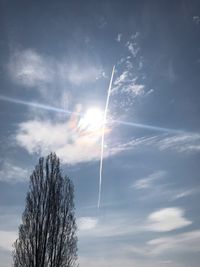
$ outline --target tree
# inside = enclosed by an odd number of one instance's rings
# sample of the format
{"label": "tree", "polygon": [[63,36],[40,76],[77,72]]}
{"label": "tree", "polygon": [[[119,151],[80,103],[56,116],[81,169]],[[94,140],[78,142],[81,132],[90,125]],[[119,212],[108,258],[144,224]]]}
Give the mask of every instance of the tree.
{"label": "tree", "polygon": [[25,210],[22,216],[22,223],[19,228],[19,236],[14,245],[14,252],[13,256],[14,262],[14,267],[72,267],[76,265],[77,255],[77,248],[76,225],[74,211],[74,187],[72,182],[67,176],[63,177],[61,173],[59,160],[56,155],[51,153],[46,159],[40,158],[38,164],[30,177],[29,193],[27,193]]}

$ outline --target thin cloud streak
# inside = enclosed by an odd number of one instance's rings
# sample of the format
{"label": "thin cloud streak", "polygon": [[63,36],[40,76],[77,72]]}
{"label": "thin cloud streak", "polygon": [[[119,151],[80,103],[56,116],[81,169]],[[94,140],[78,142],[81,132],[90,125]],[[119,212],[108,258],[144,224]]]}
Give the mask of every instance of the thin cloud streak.
{"label": "thin cloud streak", "polygon": [[103,122],[102,132],[101,147],[100,165],[99,174],[99,191],[98,204],[98,208],[100,208],[101,196],[102,178],[103,161],[104,147],[105,128],[106,126],[107,113],[108,109],[110,96],[111,92],[112,83],[115,69],[115,66],[113,66],[113,68],[112,72],[109,86],[107,96],[105,108]]}
{"label": "thin cloud streak", "polygon": [[162,132],[163,132],[178,134],[186,132],[183,130],[179,130],[173,129],[162,127],[150,125],[137,123],[130,122],[126,121],[118,120],[112,120],[111,123],[114,122],[112,123],[117,123],[122,125],[134,127],[139,128],[150,130],[152,130]]}
{"label": "thin cloud streak", "polygon": [[155,172],[151,174],[144,178],[138,180],[130,187],[137,189],[143,189],[152,188],[150,187],[154,186],[154,182],[163,178],[166,176],[166,172],[164,171],[159,171]]}
{"label": "thin cloud streak", "polygon": [[2,181],[8,183],[12,183],[23,182],[27,181],[28,174],[28,170],[21,167],[15,165],[9,162],[4,162],[2,166],[1,165],[0,176],[0,181]]}
{"label": "thin cloud streak", "polygon": [[58,108],[43,104],[32,102],[22,100],[15,98],[8,97],[3,95],[0,95],[0,100],[12,103],[23,105],[27,106],[41,109],[45,110],[52,111],[60,113],[68,114],[69,115],[73,114],[80,115],[80,113],[74,112],[64,109]]}

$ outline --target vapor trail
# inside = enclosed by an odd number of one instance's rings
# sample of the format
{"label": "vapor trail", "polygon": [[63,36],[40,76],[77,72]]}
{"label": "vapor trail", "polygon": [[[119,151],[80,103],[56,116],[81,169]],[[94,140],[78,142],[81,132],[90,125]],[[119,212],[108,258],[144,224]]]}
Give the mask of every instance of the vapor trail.
{"label": "vapor trail", "polygon": [[[83,114],[64,109],[58,108],[43,104],[34,102],[25,101],[20,99],[8,97],[0,94],[0,100],[13,103],[37,108],[45,110],[52,111],[60,113],[62,113],[70,115],[71,114],[75,114],[79,116],[82,116]],[[151,130],[163,132],[173,133],[177,134],[185,132],[184,130],[179,130],[162,127],[157,126],[130,122],[126,121],[118,120],[112,120],[108,122],[111,123],[113,123],[120,124],[133,127],[147,129],[147,130]],[[103,131],[103,135],[102,137],[104,140],[104,135],[106,120],[106,118],[105,119],[104,127]],[[108,104],[109,104],[110,91],[108,97],[107,95]],[[109,106],[106,106],[106,116],[107,116],[107,109],[108,107]],[[109,86],[109,88],[111,92],[111,88]],[[106,103],[106,104],[107,105],[107,102]]]}
{"label": "vapor trail", "polygon": [[105,129],[107,114],[109,103],[109,102],[111,91],[113,76],[114,76],[115,66],[113,66],[110,82],[107,95],[106,103],[104,113],[103,122],[102,131],[101,148],[100,162],[99,177],[99,187],[98,204],[98,208],[100,208],[101,196],[102,178],[103,159],[104,149],[104,145]]}
{"label": "vapor trail", "polygon": [[184,130],[180,130],[168,128],[156,126],[152,125],[136,123],[126,121],[116,120],[111,120],[110,123],[115,123],[124,125],[133,127],[145,129],[150,130],[162,132],[178,134],[186,132]]}
{"label": "vapor trail", "polygon": [[26,106],[35,107],[41,109],[52,111],[58,112],[59,113],[70,114],[74,113],[78,115],[80,115],[79,113],[70,111],[65,109],[58,108],[47,105],[41,104],[39,103],[26,101],[14,98],[12,98],[2,95],[0,95],[0,100],[13,103],[18,104],[24,105]]}

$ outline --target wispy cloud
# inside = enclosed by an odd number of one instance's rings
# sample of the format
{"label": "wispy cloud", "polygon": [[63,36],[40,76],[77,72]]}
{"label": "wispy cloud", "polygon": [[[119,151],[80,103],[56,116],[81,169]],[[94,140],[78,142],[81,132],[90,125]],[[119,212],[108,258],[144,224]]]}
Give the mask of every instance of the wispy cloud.
{"label": "wispy cloud", "polygon": [[[136,219],[127,218],[123,215],[115,215],[111,214],[105,218],[101,217],[97,218],[98,217],[82,217],[78,219],[79,231],[79,235],[81,238],[86,237],[95,238],[102,237],[107,238],[121,236],[126,236],[131,234],[133,235],[145,230],[143,226],[141,228],[141,226]],[[123,226],[126,225],[126,227]]]}
{"label": "wispy cloud", "polygon": [[151,137],[146,136],[138,138],[134,138],[120,146],[125,150],[129,150],[140,147],[140,148],[152,146],[160,150],[158,151],[163,151],[168,150],[173,151],[179,153],[183,153],[187,154],[194,153],[199,153],[200,151],[200,134],[198,133],[184,133],[184,132],[180,134],[170,135],[161,135],[149,136]]}
{"label": "wispy cloud", "polygon": [[6,182],[9,183],[23,182],[27,180],[28,176],[28,170],[21,167],[15,165],[9,162],[4,162],[2,165],[0,172],[0,181]]}
{"label": "wispy cloud", "polygon": [[[136,255],[139,255],[148,260],[153,259],[159,259],[159,261],[157,261],[158,266],[160,266],[160,264],[174,264],[171,266],[178,266],[179,263],[176,261],[172,262],[171,260],[166,260],[160,261],[160,257],[161,255],[166,257],[166,253],[173,252],[173,254],[187,254],[192,252],[195,253],[199,253],[200,249],[200,231],[199,229],[179,234],[175,234],[158,238],[152,239],[146,242],[145,244],[136,246],[134,245],[126,245],[124,246],[124,250],[126,250],[130,253],[132,253]],[[181,262],[179,266],[183,266]]]}
{"label": "wispy cloud", "polygon": [[48,55],[41,54],[36,51],[32,49],[25,49],[16,51],[11,54],[10,61],[8,65],[8,70],[11,77],[13,81],[17,83],[22,85],[27,88],[31,88],[33,87],[40,90],[40,91],[46,89],[45,86],[50,84],[53,85],[57,84],[57,86],[63,84],[63,82],[67,82],[74,85],[77,85],[94,82],[99,79],[105,77],[102,67],[87,59],[83,57],[80,61],[72,61],[67,58],[60,60],[54,58]]}
{"label": "wispy cloud", "polygon": [[197,194],[200,192],[200,188],[196,187],[194,188],[192,188],[183,190],[179,190],[172,198],[174,200],[178,199],[183,198]]}
{"label": "wispy cloud", "polygon": [[169,137],[162,139],[158,142],[158,146],[160,150],[174,150],[181,153],[183,152],[190,153],[195,152],[199,152],[200,150],[200,134],[198,133],[185,133],[181,134]]}
{"label": "wispy cloud", "polygon": [[[118,251],[115,247],[112,251],[109,251],[109,256],[105,257],[105,253],[104,252],[104,256],[99,257],[97,256],[94,258],[90,256],[91,257],[82,257],[84,256],[79,257],[80,265],[84,267],[94,267],[92,266],[101,267],[119,267],[123,266],[130,267],[136,266],[145,267],[160,267],[169,266],[169,264],[167,265],[166,266],[166,262],[162,262],[158,260],[148,258],[148,259],[143,258],[143,259],[134,258],[130,256],[127,256],[123,248],[118,249]],[[176,261],[176,265],[170,265],[170,266],[175,267],[187,267],[184,265],[180,265]]]}
{"label": "wispy cloud", "polygon": [[10,61],[8,67],[9,73],[14,82],[16,82],[23,85],[27,88],[36,87],[34,86],[39,87],[43,84],[45,83],[52,82],[53,76],[55,75],[52,63],[49,58],[42,56],[36,52],[37,51],[30,49],[26,49],[28,50],[16,51],[11,55]]}
{"label": "wispy cloud", "polygon": [[81,231],[85,231],[90,230],[96,227],[98,223],[98,219],[94,217],[80,217],[80,219],[79,217],[77,221],[78,225],[78,229]]}
{"label": "wispy cloud", "polygon": [[122,37],[122,33],[118,33],[116,40],[118,42],[120,42]]}
{"label": "wispy cloud", "polygon": [[85,134],[79,130],[76,119],[72,121],[66,121],[58,123],[54,123],[53,121],[45,120],[32,120],[19,124],[18,130],[15,138],[16,144],[24,148],[31,154],[36,153],[40,154],[45,155],[54,150],[58,155],[62,159],[64,163],[72,164],[80,162],[85,162],[99,159],[100,155],[100,150],[99,135],[93,135],[89,133]]}
{"label": "wispy cloud", "polygon": [[[116,68],[117,70],[113,88],[112,89],[113,96],[114,95],[118,94],[123,95],[124,101],[126,108],[133,104],[135,98],[147,95],[150,90],[146,91],[144,80],[143,67],[143,59],[141,55],[141,52],[139,44],[139,36],[140,36],[138,32],[134,33],[136,34],[132,34],[125,44],[126,51],[125,53],[118,62]],[[117,41],[121,42],[121,35],[118,34]],[[122,103],[119,105],[123,105]]]}
{"label": "wispy cloud", "polygon": [[156,172],[155,172],[144,178],[137,180],[131,187],[138,189],[144,189],[152,187],[152,186],[154,183],[154,182],[163,178],[166,176],[166,172],[164,171],[158,171]]}
{"label": "wispy cloud", "polygon": [[200,16],[197,15],[192,17],[193,18],[193,22],[198,25],[200,22]]}
{"label": "wispy cloud", "polygon": [[[148,215],[147,218],[136,218],[134,219],[129,216],[128,217],[121,214],[119,215],[109,215],[106,219],[102,218],[92,217],[81,217],[78,219],[79,231],[80,236],[103,237],[107,237],[122,236],[127,239],[124,237],[148,231],[155,232],[167,232],[178,229],[183,228],[193,223],[184,217],[184,210],[180,208],[176,207],[168,207],[170,208],[165,208],[154,212]],[[84,231],[89,230],[91,231]]]}
{"label": "wispy cloud", "polygon": [[[53,151],[55,151],[60,158],[62,159],[63,163],[72,164],[83,162],[95,161],[100,159],[100,143],[102,133],[101,129],[96,131],[90,131],[82,129],[79,125],[80,118],[76,116],[71,116],[70,120],[60,120],[56,122],[54,120],[40,119],[29,120],[21,123],[18,126],[14,139],[15,144],[25,149],[28,153],[33,154],[45,155]],[[109,157],[119,153],[127,149],[121,145],[117,146],[111,143],[104,151],[104,158]],[[109,134],[111,129],[106,128],[106,133]]]}
{"label": "wispy cloud", "polygon": [[191,222],[193,221],[187,220],[184,216],[184,210],[181,209],[176,207],[171,207],[169,208],[165,208],[152,213],[148,216],[146,229],[151,231],[160,232],[166,232],[185,227],[193,223]]}
{"label": "wispy cloud", "polygon": [[139,36],[139,32],[136,32],[136,33],[132,35],[129,41],[127,41],[126,46],[134,58],[137,56],[140,50],[140,47],[138,46],[138,42],[137,40]]}
{"label": "wispy cloud", "polygon": [[199,252],[200,250],[200,230],[196,230],[179,234],[177,234],[172,236],[159,238],[148,241],[147,244],[148,245],[150,250],[149,253],[152,254],[156,255],[157,254],[161,254],[167,251],[179,252],[183,253],[194,252]]}
{"label": "wispy cloud", "polygon": [[0,242],[0,248],[4,249],[5,250],[11,251],[13,249],[12,246],[14,242],[17,238],[17,232],[11,231],[0,231],[0,237],[1,235]]}

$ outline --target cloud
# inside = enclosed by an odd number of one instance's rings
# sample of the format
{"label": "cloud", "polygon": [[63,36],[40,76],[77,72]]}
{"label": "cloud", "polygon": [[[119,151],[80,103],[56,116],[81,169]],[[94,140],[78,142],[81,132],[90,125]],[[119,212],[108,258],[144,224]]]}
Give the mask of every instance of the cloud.
{"label": "cloud", "polygon": [[149,247],[149,253],[154,255],[158,254],[162,254],[168,251],[175,252],[187,253],[190,252],[200,252],[200,230],[196,230],[188,232],[187,232],[167,237],[164,237],[151,240],[146,243]]}
{"label": "cloud", "polygon": [[[76,116],[72,116],[69,120],[60,120],[59,122],[51,120],[43,119],[38,119],[30,120],[23,122],[19,124],[15,134],[14,139],[15,144],[23,148],[30,154],[34,154],[45,155],[53,151],[61,158],[63,163],[70,164],[74,164],[78,163],[85,162],[95,161],[100,159],[101,137],[102,133],[101,129],[95,131],[87,129],[81,129],[79,122],[80,118]],[[117,154],[124,151],[124,147],[119,145],[119,146],[109,144],[104,150],[104,158]],[[111,129],[106,128],[106,133],[109,134]]]}
{"label": "cloud", "polygon": [[166,256],[167,253],[173,253],[173,255],[179,253],[183,254],[194,253],[199,253],[200,251],[200,230],[194,230],[192,231],[186,232],[179,234],[175,234],[170,236],[166,236],[154,239],[152,239],[148,241],[143,245],[139,245],[136,247],[133,245],[128,245],[124,247],[129,253],[133,253],[140,256],[144,259],[146,258],[147,260],[152,259],[159,259],[159,262],[157,262],[158,266],[160,266],[160,264],[174,264],[171,266],[183,266],[181,261],[179,264],[177,261],[166,260],[160,261],[160,255]]}
{"label": "cloud", "polygon": [[0,237],[1,235],[0,242],[0,248],[2,248],[2,249],[11,251],[13,249],[12,246],[14,242],[17,238],[17,233],[13,231],[0,231]]}
{"label": "cloud", "polygon": [[[80,228],[79,229],[79,235],[81,239],[85,237],[96,238],[106,238],[123,236],[127,236],[131,234],[133,235],[145,230],[146,229],[137,222],[139,221],[132,218],[122,215],[112,215],[114,214],[107,216],[106,218],[100,217],[99,218],[93,217],[83,217],[78,220],[78,224]],[[88,230],[90,231],[85,231]]]}
{"label": "cloud", "polygon": [[16,166],[9,162],[4,162],[2,166],[0,172],[0,181],[11,183],[22,182],[26,181],[28,177],[28,170],[25,169],[18,166]]}
{"label": "cloud", "polygon": [[78,227],[79,231],[82,231],[94,229],[97,225],[98,223],[98,219],[93,217],[82,217],[78,219]]}
{"label": "cloud", "polygon": [[61,73],[62,73],[64,78],[68,80],[71,84],[78,85],[80,85],[84,83],[93,83],[97,80],[104,77],[104,71],[99,67],[94,66],[96,65],[92,65],[87,63],[83,63],[79,62],[80,63],[73,63],[69,66],[68,64],[61,65],[60,67]]}
{"label": "cloud", "polygon": [[144,189],[152,187],[152,185],[153,185],[155,181],[162,179],[164,176],[165,178],[166,172],[164,171],[159,171],[155,172],[145,178],[140,179],[135,182],[132,186],[133,187],[137,189]]}
{"label": "cloud", "polygon": [[38,53],[38,52],[32,49],[24,49],[26,50],[16,51],[11,54],[10,61],[8,65],[8,70],[11,77],[13,81],[27,88],[35,87],[40,91],[47,90],[46,86],[51,84],[51,85],[55,86],[55,83],[58,86],[64,83],[66,88],[66,82],[75,85],[80,85],[84,83],[89,83],[94,82],[99,79],[105,76],[104,72],[101,66],[99,66],[93,62],[83,57],[77,61],[78,60],[72,61],[67,58],[60,60],[53,58],[53,57]]}
{"label": "cloud", "polygon": [[148,216],[146,229],[151,231],[160,232],[166,232],[185,227],[193,223],[192,222],[192,221],[187,220],[184,216],[184,212],[182,209],[174,207],[170,207],[172,208],[168,208],[162,209],[152,213]]}
{"label": "cloud", "polygon": [[[86,162],[95,160],[99,160],[100,155],[101,131],[95,133],[85,132],[81,130],[78,123],[79,119],[72,116],[69,120],[56,120],[56,121],[48,119],[35,119],[20,123],[18,126],[15,137],[16,144],[24,148],[31,154],[35,153],[43,155],[47,154],[50,152],[55,151],[61,159],[62,158],[64,163],[75,164],[81,162]],[[192,134],[189,136],[184,134],[182,135],[175,135],[171,137],[155,136],[136,138],[134,138],[126,143],[117,143],[119,144],[110,143],[105,150],[104,157],[108,157],[127,151],[135,149],[141,149],[145,146],[153,146],[161,150],[174,150],[177,152],[198,152],[198,141],[200,147],[200,134]]]}
{"label": "cloud", "polygon": [[143,89],[145,89],[145,85],[143,84],[137,84],[134,83],[130,84],[122,90],[125,92],[130,93],[136,96],[140,96],[145,94],[145,90]]}
{"label": "cloud", "polygon": [[197,187],[193,188],[192,188],[185,190],[177,192],[177,193],[175,196],[174,195],[172,199],[174,200],[190,196],[196,194],[200,192],[200,188],[195,188]]}
{"label": "cloud", "polygon": [[54,75],[53,67],[49,59],[42,56],[35,51],[31,49],[26,49],[28,50],[19,51],[15,51],[11,56],[10,61],[8,67],[10,75],[14,82],[16,82],[28,88],[39,86],[39,88],[42,84],[52,82],[52,78]]}
{"label": "cloud", "polygon": [[146,85],[137,83],[137,79],[139,78],[135,77],[133,78],[129,71],[127,70],[125,70],[115,79],[113,88],[112,89],[112,93],[116,93],[118,92],[128,94],[134,97],[140,96],[145,94],[145,86]]}
{"label": "cloud", "polygon": [[125,71],[118,77],[116,79],[114,82],[115,83],[113,84],[118,86],[127,81],[129,81],[131,80],[128,80],[128,76],[129,74],[127,70]]}
{"label": "cloud", "polygon": [[140,48],[139,48],[137,40],[139,36],[139,32],[136,32],[135,34],[131,36],[130,40],[126,43],[126,47],[127,47],[130,53],[131,53],[134,58],[137,56],[140,50]]}
{"label": "cloud", "polygon": [[[123,95],[123,100],[124,104],[123,105],[120,97],[120,106],[126,106],[126,108],[131,105],[132,105],[136,97],[146,96],[151,93],[145,91],[144,74],[142,70],[143,68],[143,59],[141,55],[140,47],[138,42],[139,34],[137,31],[135,34],[131,35],[125,45],[126,51],[125,53],[118,62],[116,66],[115,81],[114,80],[112,91],[113,95]],[[121,36],[122,35],[118,34],[117,41],[121,42]]]}
{"label": "cloud", "polygon": [[20,123],[18,129],[15,139],[16,143],[20,146],[24,148],[31,154],[35,153],[45,155],[51,152],[51,151],[55,151],[59,157],[63,160],[64,163],[72,164],[80,162],[85,162],[99,159],[100,155],[100,150],[99,135],[85,134],[78,129],[77,126],[72,124],[77,122],[67,121],[57,123],[49,120],[31,120],[26,122]]}
{"label": "cloud", "polygon": [[[145,146],[147,147],[149,146],[154,147],[160,150],[161,151],[170,150],[168,151],[173,151],[179,153],[184,153],[188,154],[193,153],[199,153],[200,151],[200,134],[198,133],[180,133],[182,134],[166,135],[161,135],[149,136],[151,137],[146,136],[138,138],[134,138],[126,143],[120,145],[121,149],[123,146],[123,150],[131,150],[135,148],[141,148]],[[164,129],[162,130],[167,132],[167,129],[163,128]],[[157,127],[152,127],[156,130]],[[174,130],[172,129],[171,129],[172,132]],[[144,125],[145,129],[146,125]],[[168,130],[170,133],[170,129]],[[158,129],[160,129],[159,126]]]}
{"label": "cloud", "polygon": [[[125,254],[122,254],[123,248],[122,249],[118,251],[116,248],[111,251],[108,252],[110,252],[109,256],[105,257],[105,253],[104,252],[104,256],[99,257],[98,254],[95,258],[94,256],[86,257],[80,256],[79,258],[80,266],[85,267],[94,267],[92,266],[99,267],[123,267],[121,266],[131,267],[135,266],[140,267],[161,267],[166,266],[166,263],[162,263],[153,259],[144,259],[146,258],[140,259],[134,258]],[[169,266],[176,267],[187,267],[184,265],[180,265],[176,261],[175,265],[171,265]]]}
{"label": "cloud", "polygon": [[193,16],[193,22],[198,25],[200,22],[200,17],[198,16]]}
{"label": "cloud", "polygon": [[122,33],[118,33],[116,40],[118,42],[120,42],[122,37]]}
{"label": "cloud", "polygon": [[184,152],[188,153],[192,153],[199,152],[200,150],[200,134],[198,133],[182,133],[184,134],[174,135],[176,136],[167,137],[163,139],[158,142],[158,146],[160,150],[174,150],[181,153]]}
{"label": "cloud", "polygon": [[107,23],[106,19],[104,18],[106,17],[99,17],[98,20],[98,28],[103,29],[106,27]]}

